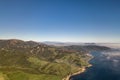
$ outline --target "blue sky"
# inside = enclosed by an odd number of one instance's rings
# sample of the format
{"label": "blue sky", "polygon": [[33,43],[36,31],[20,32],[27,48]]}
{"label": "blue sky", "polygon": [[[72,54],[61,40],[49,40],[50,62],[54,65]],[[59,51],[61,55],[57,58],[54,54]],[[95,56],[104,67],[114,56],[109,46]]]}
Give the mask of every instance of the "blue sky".
{"label": "blue sky", "polygon": [[0,39],[10,39],[12,38],[25,40],[44,41],[52,41],[71,42],[120,42],[120,1],[118,0],[0,0]]}

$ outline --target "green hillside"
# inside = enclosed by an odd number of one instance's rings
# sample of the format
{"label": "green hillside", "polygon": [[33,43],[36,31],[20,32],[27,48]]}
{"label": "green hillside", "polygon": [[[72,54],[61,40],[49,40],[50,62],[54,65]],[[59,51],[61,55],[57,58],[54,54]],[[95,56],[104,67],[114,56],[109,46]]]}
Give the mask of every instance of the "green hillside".
{"label": "green hillside", "polygon": [[0,40],[0,80],[61,80],[68,75],[78,71],[80,67],[84,67],[89,65],[88,60],[89,62],[90,56],[87,56],[85,51],[82,50],[82,49],[78,51],[76,50],[71,50],[64,48],[60,48],[53,46],[49,46],[44,44],[38,43],[31,41],[27,42],[19,40],[11,39],[13,40]]}

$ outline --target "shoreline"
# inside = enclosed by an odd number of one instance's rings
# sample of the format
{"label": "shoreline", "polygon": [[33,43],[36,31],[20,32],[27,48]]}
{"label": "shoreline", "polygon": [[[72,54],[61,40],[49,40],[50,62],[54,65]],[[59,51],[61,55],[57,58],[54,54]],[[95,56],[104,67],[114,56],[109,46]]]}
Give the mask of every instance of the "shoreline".
{"label": "shoreline", "polygon": [[[92,66],[92,63],[91,65],[90,62],[88,66],[79,68],[80,69],[76,72],[72,74],[70,74],[66,77],[61,80],[70,80],[71,77],[82,73],[86,71],[86,68],[88,68]],[[86,54],[92,58],[89,60],[89,61],[94,58],[94,56],[90,54]]]}
{"label": "shoreline", "polygon": [[61,80],[70,80],[70,77],[80,74],[86,71],[86,68],[93,66],[90,64],[86,67],[79,68],[79,71],[69,75],[66,77]]}

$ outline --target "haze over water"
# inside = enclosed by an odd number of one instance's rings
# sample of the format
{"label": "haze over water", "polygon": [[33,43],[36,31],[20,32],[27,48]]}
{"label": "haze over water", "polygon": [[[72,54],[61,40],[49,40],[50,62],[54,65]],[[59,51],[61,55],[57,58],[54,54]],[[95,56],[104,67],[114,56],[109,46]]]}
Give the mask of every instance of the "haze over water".
{"label": "haze over water", "polygon": [[119,50],[115,50],[103,52],[91,52],[91,54],[95,57],[90,61],[90,65],[91,63],[92,65],[93,66],[87,69],[86,70],[85,72],[78,75],[72,77],[72,80],[120,80],[120,66],[119,68],[120,64],[120,48]]}
{"label": "haze over water", "polygon": [[[0,39],[19,39],[27,41],[27,40],[38,41],[38,42],[45,41],[52,41],[69,42],[73,42],[94,43],[120,43],[120,0],[0,0]],[[94,57],[90,62],[93,66],[87,69],[86,72],[74,77],[74,79],[72,80],[81,80],[79,79],[86,80],[120,80],[119,65],[120,67],[120,57],[119,55],[120,51],[112,51],[108,52],[91,52],[91,53]]]}

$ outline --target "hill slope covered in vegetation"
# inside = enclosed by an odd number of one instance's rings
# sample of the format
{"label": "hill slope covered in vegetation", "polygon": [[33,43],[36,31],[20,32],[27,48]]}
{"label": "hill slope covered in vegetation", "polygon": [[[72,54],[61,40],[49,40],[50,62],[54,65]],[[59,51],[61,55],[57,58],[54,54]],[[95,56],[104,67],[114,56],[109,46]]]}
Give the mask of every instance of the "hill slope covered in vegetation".
{"label": "hill slope covered in vegetation", "polygon": [[0,79],[3,80],[61,80],[68,75],[76,72],[82,67],[88,66],[89,64],[88,62],[90,58],[91,57],[86,55],[87,53],[83,51],[71,50],[70,50],[66,48],[62,48],[53,46],[50,46],[43,44],[31,41],[25,41],[12,39],[10,40],[0,40]]}

